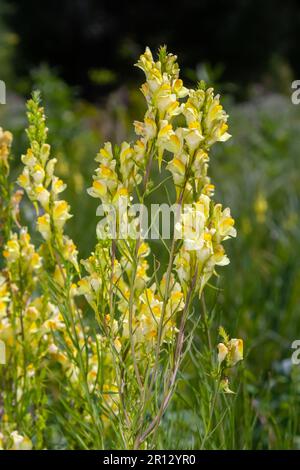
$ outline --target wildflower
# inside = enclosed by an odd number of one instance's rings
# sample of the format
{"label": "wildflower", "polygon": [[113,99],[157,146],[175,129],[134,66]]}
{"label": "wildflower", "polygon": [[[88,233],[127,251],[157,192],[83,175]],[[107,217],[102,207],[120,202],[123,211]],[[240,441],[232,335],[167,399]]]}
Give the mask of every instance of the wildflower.
{"label": "wildflower", "polygon": [[20,249],[16,234],[14,234],[12,239],[7,242],[3,255],[7,260],[9,262],[15,262],[19,257],[20,253]]}
{"label": "wildflower", "polygon": [[48,213],[45,214],[37,218],[37,228],[45,240],[49,240],[49,239],[51,235],[51,230],[50,217]]}
{"label": "wildflower", "polygon": [[57,195],[65,190],[66,186],[61,179],[55,176],[53,176],[52,181],[52,189],[54,194]]}
{"label": "wildflower", "polygon": [[6,311],[7,305],[10,299],[10,296],[7,283],[5,278],[0,273],[0,319],[4,317],[6,315]]}
{"label": "wildflower", "polygon": [[198,121],[194,121],[190,123],[189,122],[188,128],[184,130],[184,137],[188,147],[189,150],[192,154],[199,146],[200,142],[204,140],[204,136],[202,134],[200,124]]}
{"label": "wildflower", "polygon": [[57,227],[57,228],[61,230],[68,219],[72,217],[70,213],[69,212],[69,205],[63,200],[59,200],[61,201],[54,201],[53,218],[54,223]]}
{"label": "wildflower", "polygon": [[218,350],[218,361],[220,365],[226,358],[228,354],[228,349],[223,343],[219,343],[217,346]]}
{"label": "wildflower", "polygon": [[239,361],[243,360],[243,341],[240,339],[231,339],[228,344],[228,348],[229,352],[228,354],[227,361],[229,366],[235,366]]}
{"label": "wildflower", "polygon": [[20,434],[16,431],[13,431],[10,436],[12,440],[13,444],[12,445],[11,450],[31,450],[32,448],[32,443],[30,439],[26,436],[24,436]]}
{"label": "wildflower", "polygon": [[254,208],[256,215],[257,221],[260,223],[264,223],[266,218],[266,213],[268,209],[268,205],[267,201],[265,197],[262,193],[259,193],[254,203]]}
{"label": "wildflower", "polygon": [[185,153],[181,153],[177,155],[168,163],[166,168],[172,173],[175,186],[180,188],[182,187],[184,182],[189,160],[189,156]]}
{"label": "wildflower", "polygon": [[220,390],[227,394],[233,394],[236,393],[232,391],[229,387],[229,381],[227,377],[220,381]]}
{"label": "wildflower", "polygon": [[[34,204],[37,211],[40,205],[45,213],[37,218],[37,229],[46,241],[53,240],[53,243],[57,243],[60,252],[66,256],[66,260],[71,262],[76,268],[77,264],[77,250],[63,234],[63,229],[67,220],[72,217],[69,211],[69,206],[66,201],[58,199],[60,193],[64,191],[66,186],[61,179],[54,175],[54,170],[56,162],[56,158],[50,158],[51,149],[50,145],[46,142],[48,130],[45,124],[44,110],[40,105],[39,93],[34,93],[32,98],[27,105],[28,110],[29,126],[27,133],[29,138],[30,146],[25,155],[22,155],[21,159],[24,165],[23,171],[18,180],[18,184],[25,189],[29,198]],[[52,240],[52,232],[56,230],[56,235]]]}
{"label": "wildflower", "polygon": [[229,207],[222,211],[222,205],[217,203],[214,207],[212,218],[212,225],[215,230],[215,239],[218,241],[222,241],[232,237],[232,238],[236,237],[236,230],[234,227],[235,220],[231,216]]}
{"label": "wildflower", "polygon": [[11,133],[8,131],[4,131],[0,126],[0,165],[4,165],[3,166],[7,171],[8,167],[8,158],[12,141],[13,138]]}
{"label": "wildflower", "polygon": [[229,338],[224,329],[224,328],[220,327],[219,332],[223,338],[224,342],[218,344],[218,360],[219,364],[226,360],[226,365],[229,367],[233,367],[239,362],[243,359],[243,340],[234,338],[229,340]]}

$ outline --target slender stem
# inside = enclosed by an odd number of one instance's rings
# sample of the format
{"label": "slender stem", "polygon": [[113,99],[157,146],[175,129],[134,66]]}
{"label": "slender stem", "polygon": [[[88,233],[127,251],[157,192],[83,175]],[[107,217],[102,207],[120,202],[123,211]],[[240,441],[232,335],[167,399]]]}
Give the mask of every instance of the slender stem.
{"label": "slender stem", "polygon": [[179,329],[174,357],[175,357],[174,367],[169,379],[166,393],[163,399],[158,413],[143,433],[139,436],[137,438],[135,442],[134,448],[138,449],[143,441],[154,431],[159,424],[166,409],[173,394],[177,375],[178,371],[181,361],[181,355],[183,347],[185,334],[184,334],[186,321],[189,311],[189,307],[193,297],[195,285],[197,277],[197,270],[196,268],[192,281],[187,297],[185,307],[182,315]]}

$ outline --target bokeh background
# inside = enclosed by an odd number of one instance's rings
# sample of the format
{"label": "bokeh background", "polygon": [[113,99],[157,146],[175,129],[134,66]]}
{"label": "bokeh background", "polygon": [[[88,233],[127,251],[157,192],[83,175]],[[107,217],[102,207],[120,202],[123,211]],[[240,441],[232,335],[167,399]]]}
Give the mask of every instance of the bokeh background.
{"label": "bokeh background", "polygon": [[[25,102],[33,88],[41,89],[48,118],[49,138],[59,162],[58,171],[68,184],[67,198],[71,204],[74,217],[69,224],[70,233],[78,244],[82,258],[87,256],[95,243],[96,205],[86,194],[94,167],[94,158],[100,146],[108,139],[117,142],[133,138],[132,120],[141,118],[144,112],[143,98],[138,89],[144,77],[133,65],[147,44],[154,50],[164,43],[179,57],[182,78],[191,86],[203,78],[222,94],[224,106],[230,115],[230,132],[234,138],[212,151],[211,172],[217,191],[216,198],[232,208],[238,231],[238,239],[227,243],[231,264],[206,292],[214,343],[218,343],[217,328],[221,323],[233,337],[243,337],[245,345],[245,362],[232,378],[236,395],[216,403],[217,429],[206,439],[205,448],[300,448],[300,366],[291,364],[292,342],[300,336],[300,106],[291,103],[291,82],[300,77],[299,45],[300,41],[300,7],[298,1],[212,0],[186,0],[180,4],[154,0],[122,2],[94,0],[55,0],[48,2],[33,0],[0,0],[0,77],[7,85],[7,105],[0,105],[0,125],[14,132],[14,177],[20,170],[20,155],[26,148],[25,124]],[[203,442],[203,422],[209,418],[211,398],[201,385],[208,379],[209,362],[205,352],[204,335],[200,325],[194,345],[185,363],[176,396],[163,422],[160,445],[175,448],[199,448]],[[155,202],[164,201],[164,189],[155,195]]]}

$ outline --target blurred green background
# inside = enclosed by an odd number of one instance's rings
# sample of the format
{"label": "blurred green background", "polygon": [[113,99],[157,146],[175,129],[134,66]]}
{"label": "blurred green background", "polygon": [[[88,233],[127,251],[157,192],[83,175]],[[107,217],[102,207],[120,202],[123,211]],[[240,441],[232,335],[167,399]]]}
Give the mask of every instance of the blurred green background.
{"label": "blurred green background", "polygon": [[[115,142],[133,139],[132,120],[143,117],[144,105],[139,87],[144,77],[132,65],[147,44],[155,49],[165,42],[171,52],[178,53],[183,77],[190,86],[202,78],[222,94],[224,106],[230,115],[230,132],[234,138],[213,150],[210,172],[217,189],[216,199],[231,207],[238,229],[238,239],[227,243],[231,264],[205,293],[213,344],[218,343],[217,328],[221,323],[231,336],[244,338],[245,361],[232,379],[232,387],[238,394],[212,401],[213,381],[209,375],[211,357],[201,325],[197,330],[194,345],[186,359],[176,397],[164,419],[160,437],[162,447],[185,448],[300,448],[300,366],[291,364],[292,342],[300,337],[300,204],[300,106],[291,103],[291,82],[300,77],[297,45],[300,33],[300,8],[296,1],[278,2],[239,1],[227,2],[186,0],[182,6],[155,1],[150,4],[133,1],[122,6],[104,1],[55,1],[44,4],[33,0],[5,1],[0,2],[0,77],[7,85],[7,105],[0,105],[0,125],[14,133],[14,176],[20,171],[20,155],[26,149],[25,124],[25,101],[33,87],[41,89],[48,118],[49,140],[58,159],[58,171],[68,184],[66,197],[71,204],[74,217],[69,224],[69,232],[80,248],[81,257],[87,256],[95,243],[96,203],[85,192],[91,180],[96,152],[106,139]],[[157,203],[166,199],[165,190],[155,194]],[[204,424],[208,421],[215,423],[208,434]]]}

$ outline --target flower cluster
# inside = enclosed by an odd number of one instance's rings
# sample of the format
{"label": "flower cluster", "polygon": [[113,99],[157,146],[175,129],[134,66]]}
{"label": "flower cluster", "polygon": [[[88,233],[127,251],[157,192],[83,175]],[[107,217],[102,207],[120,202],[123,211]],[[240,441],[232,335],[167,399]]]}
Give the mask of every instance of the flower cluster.
{"label": "flower cluster", "polygon": [[[24,167],[22,174],[18,178],[19,185],[24,188],[28,196],[35,206],[39,215],[37,221],[37,228],[43,237],[47,242],[54,237],[57,248],[64,260],[71,262],[77,270],[78,269],[77,254],[77,249],[73,242],[63,232],[66,221],[72,217],[69,211],[70,208],[66,201],[59,199],[59,194],[65,190],[66,186],[61,179],[54,175],[54,170],[57,159],[50,157],[50,145],[46,142],[48,130],[45,123],[44,109],[40,105],[40,100],[39,96],[36,92],[28,103],[28,114],[29,126],[27,133],[30,143],[27,153],[21,157]],[[39,214],[39,207],[41,207],[43,214]]]}
{"label": "flower cluster", "polygon": [[[172,175],[176,190],[176,201],[183,209],[179,221],[176,225],[174,242],[171,251],[169,267],[159,280],[150,276],[148,258],[151,253],[150,246],[140,237],[132,238],[130,230],[126,238],[116,236],[109,240],[104,236],[105,227],[101,225],[97,232],[99,240],[92,255],[82,262],[88,274],[79,281],[75,290],[77,295],[84,295],[92,308],[101,330],[102,344],[107,355],[119,364],[121,356],[126,365],[126,370],[133,370],[139,387],[143,387],[141,376],[155,376],[162,352],[169,345],[174,356],[174,364],[178,363],[189,305],[195,293],[201,294],[206,283],[215,271],[215,267],[225,265],[229,262],[222,244],[224,240],[237,235],[229,208],[224,209],[212,200],[214,188],[208,175],[209,153],[210,147],[216,142],[225,142],[230,136],[227,131],[227,116],[212,89],[201,83],[196,90],[186,88],[179,76],[179,68],[174,55],[167,53],[165,48],[160,48],[158,60],[154,61],[151,51],[147,48],[136,65],[145,72],[146,80],[141,89],[148,105],[143,122],[135,121],[134,126],[138,139],[132,145],[124,141],[119,148],[107,142],[95,158],[98,164],[92,186],[87,190],[90,195],[101,200],[103,212],[108,222],[109,206],[123,207],[123,217],[118,223],[129,222],[133,228],[140,228],[139,221],[131,212],[132,202],[136,196],[142,203],[147,195],[153,159],[157,160],[160,169],[164,163]],[[109,383],[115,397],[114,405],[124,406],[121,386],[113,392],[114,387],[124,379],[123,368]],[[148,393],[153,393],[153,381],[150,381]],[[95,376],[97,370],[96,365],[91,374]],[[184,240],[176,246],[177,238]]]}
{"label": "flower cluster", "polygon": [[[222,373],[224,369],[234,367],[238,363],[243,360],[243,340],[234,338],[230,339],[223,327],[219,327],[219,333],[223,340],[224,341],[217,345],[218,353],[218,365]],[[226,376],[221,379],[220,386],[221,390],[227,393],[234,393],[229,387],[229,380]]]}
{"label": "flower cluster", "polygon": [[222,242],[227,239],[236,236],[236,230],[234,227],[234,221],[230,214],[230,208],[223,209],[221,204],[213,204],[209,196],[202,193],[198,201],[185,207],[180,219],[175,228],[179,237],[183,239],[183,246],[179,251],[175,259],[175,263],[180,280],[185,292],[186,292],[196,272],[195,284],[200,296],[205,285],[215,271],[215,266],[224,266],[228,264],[229,260],[223,247]]}
{"label": "flower cluster", "polygon": [[[226,239],[237,236],[230,210],[213,201],[214,188],[208,175],[209,151],[213,143],[226,141],[230,136],[227,131],[227,116],[213,90],[200,83],[197,89],[187,89],[180,78],[177,58],[162,47],[155,62],[148,47],[136,65],[145,72],[146,82],[140,87],[148,105],[143,121],[134,121],[136,140],[131,143],[124,141],[118,148],[107,141],[96,156],[97,167],[88,194],[100,200],[103,217],[97,227],[98,240],[91,255],[78,265],[76,245],[65,233],[65,224],[71,216],[69,204],[59,196],[67,186],[54,173],[56,159],[51,157],[44,112],[37,92],[28,103],[28,135],[30,146],[21,158],[24,168],[17,182],[26,192],[36,211],[36,226],[44,241],[36,250],[27,231],[16,218],[21,195],[15,194],[13,204],[9,188],[5,187],[7,207],[11,221],[4,237],[3,268],[0,274],[0,339],[6,341],[8,365],[5,380],[10,386],[1,395],[1,407],[7,411],[1,424],[0,447],[18,449],[43,448],[43,431],[46,427],[48,402],[61,414],[61,422],[71,428],[78,427],[78,433],[71,445],[104,447],[107,436],[125,447],[141,448],[159,424],[174,391],[179,368],[192,337],[187,326],[193,314],[193,303],[217,268],[230,263],[222,244]],[[168,179],[175,184],[176,204],[182,210],[170,243],[162,241],[168,254],[168,265],[154,255],[141,230],[142,220],[135,213],[135,199],[145,206],[147,197],[153,191],[152,168],[156,161],[160,170],[164,166],[172,175]],[[218,345],[218,373],[242,360],[243,341],[229,338],[223,333],[223,342]],[[4,181],[9,168],[8,161],[12,135],[0,129],[0,175]],[[119,235],[126,226],[126,236],[105,237],[112,207],[120,216],[117,221]],[[56,408],[57,383],[66,393]],[[229,391],[227,379],[222,377],[224,391]]]}
{"label": "flower cluster", "polygon": [[8,159],[12,142],[12,134],[8,131],[4,131],[0,126],[0,165],[5,167],[7,169],[9,165],[8,164]]}
{"label": "flower cluster", "polygon": [[[32,447],[32,442],[23,434],[33,434],[32,426],[35,426],[36,446],[42,446],[43,438],[43,430],[47,411],[45,407],[46,393],[43,384],[45,369],[54,358],[53,352],[55,331],[62,325],[62,317],[57,307],[49,302],[48,295],[44,290],[42,280],[45,267],[42,248],[37,252],[26,227],[21,227],[18,218],[19,203],[21,198],[21,191],[12,192],[9,186],[3,184],[0,190],[7,189],[3,195],[6,206],[7,220],[12,220],[11,224],[7,225],[11,230],[4,232],[4,245],[1,253],[3,268],[0,274],[0,339],[5,345],[5,356],[6,364],[3,373],[3,380],[7,385],[1,394],[1,401],[6,412],[3,416],[1,428],[0,447],[11,449],[28,449]],[[5,156],[5,165],[0,166],[0,176],[8,178],[9,170],[8,156],[12,139],[11,133],[1,131],[1,157]],[[68,358],[58,351],[55,357],[55,362],[63,364]],[[38,191],[38,187],[33,184],[31,188]],[[38,125],[37,120],[35,124],[36,130]],[[29,186],[24,188],[29,191]],[[50,213],[50,201],[48,207]]]}
{"label": "flower cluster", "polygon": [[0,243],[2,238],[6,238],[10,232],[10,228],[11,216],[14,216],[11,213],[11,206],[12,206],[10,198],[10,185],[8,180],[9,170],[9,160],[10,150],[13,138],[11,133],[8,131],[4,131],[0,126]]}

